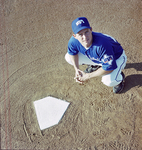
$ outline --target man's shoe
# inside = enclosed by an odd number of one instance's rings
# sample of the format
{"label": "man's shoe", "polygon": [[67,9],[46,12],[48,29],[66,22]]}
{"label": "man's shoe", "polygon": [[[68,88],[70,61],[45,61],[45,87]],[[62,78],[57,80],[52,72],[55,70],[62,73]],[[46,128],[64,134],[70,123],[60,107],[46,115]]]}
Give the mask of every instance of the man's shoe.
{"label": "man's shoe", "polygon": [[119,93],[123,90],[124,86],[125,76],[123,72],[121,72],[121,74],[123,78],[122,82],[116,86],[113,87],[113,93]]}
{"label": "man's shoe", "polygon": [[96,65],[94,66],[92,65],[88,65],[88,66],[84,72],[86,73],[90,73],[95,71],[101,67],[101,66]]}

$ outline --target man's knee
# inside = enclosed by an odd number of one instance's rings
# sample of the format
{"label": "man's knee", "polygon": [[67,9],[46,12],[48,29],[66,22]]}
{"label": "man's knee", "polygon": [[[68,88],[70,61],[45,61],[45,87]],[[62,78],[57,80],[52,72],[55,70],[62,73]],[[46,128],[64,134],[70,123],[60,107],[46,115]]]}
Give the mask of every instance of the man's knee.
{"label": "man's knee", "polygon": [[[119,80],[117,80],[114,78],[115,77],[110,74],[108,75],[106,75],[102,77],[102,80],[103,84],[104,84],[109,87],[112,87],[118,85],[122,80],[121,81],[122,77],[120,77],[119,76]],[[121,76],[121,74],[119,75]]]}
{"label": "man's knee", "polygon": [[68,63],[72,65],[72,62],[71,61],[68,53],[66,53],[65,58],[65,59]]}
{"label": "man's knee", "polygon": [[109,87],[113,87],[119,84],[121,81],[117,82],[119,81],[113,80],[115,81],[109,81],[111,82],[106,81],[102,81],[103,83],[104,84]]}

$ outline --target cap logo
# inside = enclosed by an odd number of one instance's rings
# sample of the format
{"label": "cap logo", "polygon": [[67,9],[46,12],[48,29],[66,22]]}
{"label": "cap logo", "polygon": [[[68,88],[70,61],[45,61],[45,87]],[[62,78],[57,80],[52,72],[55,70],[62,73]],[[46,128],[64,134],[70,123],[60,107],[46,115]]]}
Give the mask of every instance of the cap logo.
{"label": "cap logo", "polygon": [[76,22],[76,26],[81,25],[79,24],[85,23],[83,20],[80,20]]}

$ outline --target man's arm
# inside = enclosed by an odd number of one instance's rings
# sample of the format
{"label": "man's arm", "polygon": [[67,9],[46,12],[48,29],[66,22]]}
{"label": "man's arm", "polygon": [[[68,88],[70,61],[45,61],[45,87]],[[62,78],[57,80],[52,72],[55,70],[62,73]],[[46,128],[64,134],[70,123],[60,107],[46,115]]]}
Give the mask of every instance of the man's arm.
{"label": "man's arm", "polygon": [[74,66],[75,71],[77,71],[79,68],[78,58],[78,54],[74,55],[70,55],[69,53],[69,56],[73,66]]}
{"label": "man's arm", "polygon": [[82,74],[79,69],[79,61],[78,54],[74,55],[70,55],[69,53],[69,56],[73,66],[74,66],[75,71],[75,75],[74,79],[77,81],[75,82],[82,83],[79,79],[78,77],[83,75]]}
{"label": "man's arm", "polygon": [[74,66],[75,72],[75,78],[73,79],[76,79],[76,82],[82,83],[82,82],[92,78],[95,77],[102,76],[110,73],[114,70],[109,71],[106,71],[102,69],[102,67],[95,71],[91,73],[84,73],[83,71],[79,70],[79,65],[78,60],[79,62],[78,55],[79,54],[74,55],[70,55],[69,53],[69,56],[73,66]]}
{"label": "man's arm", "polygon": [[88,74],[89,78],[101,76],[111,73],[113,70],[109,71],[104,70],[102,67],[97,70],[93,72]]}
{"label": "man's arm", "polygon": [[81,72],[79,73],[83,75],[82,76],[78,76],[75,78],[82,82],[92,78],[95,77],[102,76],[110,73],[114,70],[108,71],[106,71],[101,68],[103,67],[100,68],[97,70],[91,73],[84,73],[83,71],[79,70],[77,71]]}

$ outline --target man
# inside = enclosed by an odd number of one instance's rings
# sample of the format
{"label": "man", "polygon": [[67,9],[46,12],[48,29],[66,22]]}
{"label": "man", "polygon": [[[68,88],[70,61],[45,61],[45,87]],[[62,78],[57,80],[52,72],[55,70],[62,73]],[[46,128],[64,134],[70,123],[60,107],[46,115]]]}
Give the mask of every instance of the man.
{"label": "man", "polygon": [[[89,23],[86,17],[80,17],[75,19],[72,23],[73,36],[70,39],[68,43],[68,51],[66,55],[65,56],[66,61],[70,64],[74,66],[75,72],[75,81],[82,84],[85,81],[94,77],[102,76],[102,82],[106,85],[112,87],[113,87],[113,92],[115,93],[119,93],[123,90],[124,86],[124,81],[125,77],[123,72],[122,71],[124,68],[126,64],[127,58],[123,49],[119,43],[112,37],[108,35],[102,34],[103,33],[92,32],[92,28]],[[79,65],[83,65],[84,64],[89,65],[89,66],[84,72],[79,69]]]}

